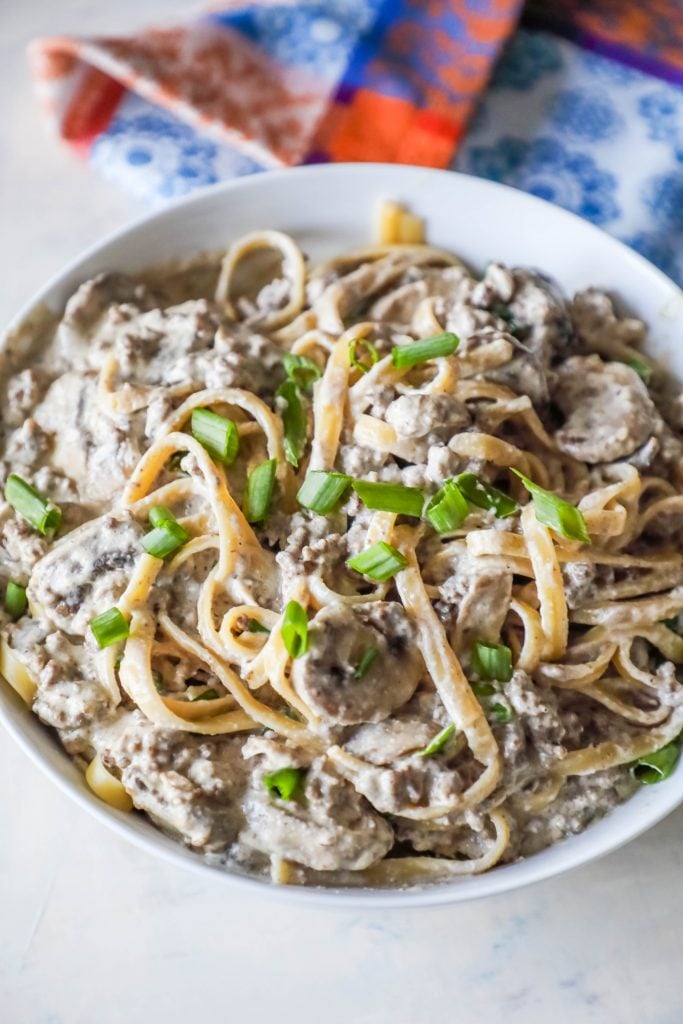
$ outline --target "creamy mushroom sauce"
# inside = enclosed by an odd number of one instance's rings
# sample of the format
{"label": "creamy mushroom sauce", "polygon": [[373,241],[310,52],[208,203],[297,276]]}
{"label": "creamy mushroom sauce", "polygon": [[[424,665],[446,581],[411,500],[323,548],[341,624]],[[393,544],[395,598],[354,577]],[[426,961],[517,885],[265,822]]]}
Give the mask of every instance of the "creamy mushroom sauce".
{"label": "creamy mushroom sauce", "polygon": [[[120,600],[140,552],[147,519],[121,508],[122,489],[162,423],[188,393],[206,388],[246,388],[280,413],[274,393],[284,379],[282,337],[261,327],[264,312],[281,307],[287,283],[274,279],[236,305],[232,315],[212,299],[219,261],[208,258],[192,266],[140,275],[102,274],[78,287],[60,318],[37,317],[7,341],[3,356],[2,481],[15,472],[61,508],[64,519],[57,539],[44,538],[5,502],[0,508],[2,575],[27,585],[30,609],[16,621],[3,613],[3,635],[36,684],[31,709],[59,738],[67,752],[84,768],[96,754],[155,825],[216,863],[263,875],[277,862],[290,864],[287,880],[304,884],[355,884],[372,865],[420,853],[463,863],[480,858],[492,840],[489,811],[504,806],[509,833],[501,863],[528,856],[601,818],[637,787],[628,763],[565,778],[543,799],[566,754],[593,744],[645,735],[649,726],[625,718],[594,688],[571,687],[571,677],[543,664],[515,671],[480,699],[501,758],[500,780],[482,803],[431,821],[410,818],[404,808],[446,804],[470,785],[478,770],[458,731],[434,757],[423,752],[450,720],[416,644],[416,627],[390,582],[382,599],[365,604],[333,602],[311,612],[308,652],[290,666],[293,689],[319,718],[320,735],[368,765],[365,777],[350,781],[333,761],[260,728],[216,737],[158,726],[126,697],[115,707],[97,672],[98,649],[88,623]],[[592,490],[622,481],[624,468],[636,468],[638,516],[663,496],[673,500],[625,542],[604,543],[615,552],[662,557],[653,571],[576,559],[561,566],[569,617],[569,653],[559,660],[573,668],[598,655],[581,647],[582,638],[600,618],[580,612],[664,594],[680,604],[682,506],[679,501],[683,398],[655,367],[648,385],[643,378],[645,326],[616,312],[608,295],[591,288],[568,300],[542,273],[492,263],[479,280],[460,265],[410,264],[393,277],[379,273],[381,257],[358,258],[332,266],[308,284],[308,306],[336,283],[346,326],[362,320],[379,357],[421,335],[415,314],[427,298],[436,323],[461,339],[454,361],[462,379],[504,387],[514,408],[533,409],[555,446],[543,458],[570,457],[563,497],[575,504]],[[451,440],[477,431],[540,451],[524,422],[477,392],[436,393],[381,381],[365,390],[361,411],[391,426],[400,442],[400,456],[361,445],[348,430],[341,437],[334,469],[357,478],[402,483],[433,495],[447,479],[468,471],[525,501],[524,490],[498,465],[463,453]],[[418,551],[433,566],[427,580],[433,609],[471,679],[473,642],[509,645],[520,661],[520,623],[510,604],[530,590],[513,559],[476,557],[458,542],[434,559],[440,539],[425,529]],[[275,557],[280,583],[316,575],[352,594],[344,561],[364,547],[369,513],[353,495],[333,517],[275,503],[258,540]],[[682,689],[672,657],[640,631],[628,649],[642,682],[611,667],[607,690],[660,722],[680,712]],[[155,587],[154,608],[164,608],[191,634],[196,628],[196,597],[216,558],[211,548]],[[159,663],[165,696],[226,691],[208,667],[170,656]],[[116,355],[119,381],[141,397],[125,415],[108,412],[99,399],[98,378],[110,354]],[[496,518],[492,510],[474,508],[458,538],[475,528],[520,537],[519,516]],[[304,789],[293,799],[281,799],[263,784],[264,775],[285,766],[303,769]],[[243,501],[246,466],[238,460],[226,474],[236,502]],[[360,657],[371,646],[378,654],[363,678],[354,677]],[[268,592],[255,598],[279,614],[282,596]],[[476,355],[494,342],[499,355],[488,368]],[[59,555],[61,539],[80,526],[79,542]],[[283,700],[266,685],[259,698],[277,709]],[[175,470],[193,473],[191,459]]]}

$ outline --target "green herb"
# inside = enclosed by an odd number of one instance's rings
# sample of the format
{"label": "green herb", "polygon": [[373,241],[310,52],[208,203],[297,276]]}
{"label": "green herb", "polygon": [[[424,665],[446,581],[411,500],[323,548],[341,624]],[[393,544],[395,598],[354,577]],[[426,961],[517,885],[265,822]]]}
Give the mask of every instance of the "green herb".
{"label": "green herb", "polygon": [[258,620],[251,618],[248,621],[247,628],[249,632],[253,633],[257,633],[270,634],[270,630],[259,622]]}
{"label": "green herb", "polygon": [[431,499],[427,505],[425,511],[426,517],[434,529],[441,534],[450,532],[457,529],[464,521],[469,511],[468,503],[454,479],[448,479]]}
{"label": "green herb", "polygon": [[512,656],[510,648],[504,645],[493,645],[481,642],[475,641],[472,648],[472,666],[477,675],[484,680],[508,681],[512,676]]}
{"label": "green herb", "polygon": [[243,509],[245,517],[249,523],[259,523],[264,521],[267,517],[270,509],[274,488],[277,464],[277,460],[273,458],[263,462],[248,474],[246,491],[244,501]]}
{"label": "green herb", "polygon": [[157,505],[152,507],[149,512],[148,518],[150,523],[153,527],[161,527],[168,523],[176,523],[177,521],[172,512],[166,507]]}
{"label": "green herb", "polygon": [[12,580],[8,580],[6,587],[4,602],[5,609],[10,616],[14,619],[18,619],[23,615],[27,608],[28,604],[25,586]]}
{"label": "green herb", "polygon": [[311,391],[313,385],[321,376],[321,371],[315,362],[309,358],[305,356],[288,353],[283,358],[283,363],[288,380],[292,382],[304,391]]}
{"label": "green herb", "polygon": [[451,738],[455,732],[455,724],[451,723],[440,731],[420,753],[421,757],[432,757],[442,753]]}
{"label": "green herb", "polygon": [[494,696],[498,692],[496,687],[490,683],[474,682],[470,682],[470,686],[475,696],[482,699]]}
{"label": "green herb", "polygon": [[649,785],[663,781],[672,775],[676,767],[680,753],[679,740],[674,740],[655,752],[642,756],[633,763],[631,770],[635,779],[642,784]]}
{"label": "green herb", "polygon": [[290,600],[286,606],[282,620],[280,632],[286,649],[289,655],[295,659],[305,654],[308,649],[308,621],[305,609],[295,600]]}
{"label": "green herb", "polygon": [[172,554],[189,541],[189,534],[177,521],[169,509],[162,506],[153,506],[149,514],[149,520],[153,527],[151,531],[144,535],[141,541],[142,547],[152,556],[163,559]]}
{"label": "green herb", "polygon": [[192,702],[211,700],[218,699],[219,695],[217,691],[213,688],[209,688],[191,699],[191,703]]}
{"label": "green herb", "polygon": [[420,518],[425,499],[421,489],[397,484],[359,480],[353,482],[353,488],[368,509],[412,516]]}
{"label": "green herb", "polygon": [[378,656],[379,652],[375,646],[371,646],[366,649],[354,671],[353,676],[356,680],[361,680],[368,672]]}
{"label": "green herb", "polygon": [[233,421],[205,408],[197,408],[192,411],[191,424],[192,434],[213,458],[227,465],[232,464],[237,456],[239,445],[239,436],[237,428]]}
{"label": "green herb", "polygon": [[[162,674],[158,671],[153,671],[152,676],[155,688],[157,692],[161,694],[165,692],[165,683]],[[118,663],[116,667],[118,668],[122,659],[120,656],[117,660]]]}
{"label": "green herb", "polygon": [[294,798],[303,786],[305,774],[303,769],[291,767],[285,767],[264,775],[263,782],[266,789],[271,793],[284,800],[289,800]]}
{"label": "green herb", "polygon": [[130,630],[130,626],[128,621],[117,607],[112,607],[91,620],[90,627],[99,647],[103,649],[128,637]]}
{"label": "green herb", "polygon": [[292,380],[282,383],[276,392],[276,397],[282,400],[287,404],[281,414],[284,430],[284,445],[287,461],[296,468],[305,449],[307,437],[307,421],[306,412],[300,397],[299,390]]}
{"label": "green herb", "polygon": [[346,565],[373,580],[378,581],[386,581],[408,565],[407,559],[395,548],[383,541],[379,541],[355,556],[346,561]]}
{"label": "green herb", "polygon": [[399,369],[409,368],[439,357],[449,356],[455,352],[459,344],[459,338],[451,332],[445,332],[431,338],[416,341],[402,346],[394,346],[392,350],[392,361],[394,366]]}
{"label": "green herb", "polygon": [[514,720],[515,714],[513,710],[505,704],[497,703],[491,707],[491,713],[498,724],[508,724]]}
{"label": "green herb", "polygon": [[520,472],[514,469],[512,471],[520,478],[532,497],[536,519],[541,523],[551,528],[563,537],[581,541],[587,544],[591,543],[585,521],[581,511],[574,506],[534,483]]}
{"label": "green herb", "polygon": [[10,474],[7,479],[4,490],[4,498],[13,509],[42,535],[50,535],[58,529],[62,519],[62,514],[60,509],[54,505],[24,480],[16,474]]}
{"label": "green herb", "polygon": [[497,518],[504,518],[517,512],[520,506],[510,497],[498,489],[482,481],[472,473],[464,473],[455,478],[455,482],[463,496],[472,504],[487,510],[493,510]]}
{"label": "green herb", "polygon": [[343,498],[353,478],[345,474],[322,471],[309,471],[297,494],[297,500],[300,505],[322,515],[326,515],[335,509]]}
{"label": "green herb", "polygon": [[[366,374],[379,360],[379,355],[377,349],[369,340],[362,338],[355,338],[349,344],[349,360],[351,367],[358,369],[362,374]],[[369,365],[357,358],[356,349],[358,345],[363,346],[369,357]]]}
{"label": "green herb", "polygon": [[647,384],[652,376],[653,368],[649,363],[643,360],[635,358],[623,360],[623,362],[637,373],[641,378]]}

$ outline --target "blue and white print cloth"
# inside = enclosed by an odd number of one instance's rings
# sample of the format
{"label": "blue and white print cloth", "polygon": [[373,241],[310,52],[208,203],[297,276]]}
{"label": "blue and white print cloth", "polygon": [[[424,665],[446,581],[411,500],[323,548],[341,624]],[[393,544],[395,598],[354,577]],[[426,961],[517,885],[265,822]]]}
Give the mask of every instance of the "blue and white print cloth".
{"label": "blue and white print cloth", "polygon": [[[679,283],[683,285],[683,88],[588,50],[548,32],[521,28],[511,37],[452,165],[458,170],[509,184],[561,205],[596,224],[633,246]],[[109,123],[92,144],[90,159],[103,175],[154,206],[217,181],[261,170],[261,165],[243,152],[179,119],[176,115],[130,91],[126,94]],[[241,28],[248,37],[256,32],[272,58],[284,55],[305,69],[337,77],[348,58],[353,39],[366,28],[375,4],[369,0],[310,0],[304,4],[284,5],[265,13],[252,6]]]}
{"label": "blue and white print cloth", "polygon": [[678,283],[683,285],[683,89],[583,49],[545,32],[521,29],[511,39],[453,165],[458,170],[512,185],[567,208],[617,236],[661,268]]}

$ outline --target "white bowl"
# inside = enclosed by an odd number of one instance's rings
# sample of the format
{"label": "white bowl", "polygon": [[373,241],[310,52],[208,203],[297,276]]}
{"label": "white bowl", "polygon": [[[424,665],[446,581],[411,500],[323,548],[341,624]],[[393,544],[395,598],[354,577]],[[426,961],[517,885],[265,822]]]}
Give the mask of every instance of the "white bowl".
{"label": "white bowl", "polygon": [[[16,318],[18,324],[40,301],[59,311],[82,280],[104,270],[132,271],[171,258],[220,248],[244,232],[271,226],[293,234],[314,261],[370,241],[374,206],[380,198],[399,199],[427,221],[429,241],[457,253],[477,269],[491,259],[537,267],[554,276],[568,293],[591,284],[610,290],[650,326],[650,350],[683,379],[683,293],[668,278],[628,248],[577,217],[539,199],[501,185],[454,173],[392,165],[361,164],[320,166],[262,174],[213,187],[142,220],[93,247],[50,282]],[[452,903],[507,891],[579,866],[624,844],[660,820],[683,801],[683,762],[669,781],[645,788],[597,824],[522,862],[504,866],[482,875],[411,891],[319,890],[271,886],[271,893],[310,902],[373,906]],[[267,883],[206,865],[201,858],[160,833],[144,817],[117,812],[96,799],[57,741],[6,685],[0,685],[0,719],[29,756],[68,794],[110,828],[152,853],[225,883],[263,889]]]}

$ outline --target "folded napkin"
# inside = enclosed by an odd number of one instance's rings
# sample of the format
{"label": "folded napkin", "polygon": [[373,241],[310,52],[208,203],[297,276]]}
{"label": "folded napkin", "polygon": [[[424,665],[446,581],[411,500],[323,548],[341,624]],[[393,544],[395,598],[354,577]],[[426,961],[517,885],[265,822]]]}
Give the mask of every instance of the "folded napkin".
{"label": "folded napkin", "polygon": [[125,37],[40,39],[29,48],[40,97],[60,136],[112,181],[155,205],[216,181],[266,168],[327,161],[386,161],[449,167],[504,181],[548,198],[605,227],[646,254],[677,280],[683,280],[683,14],[676,0],[530,0],[522,13],[522,0],[265,0],[250,4],[226,1],[217,9],[177,27],[147,29]]}
{"label": "folded napkin", "polygon": [[[149,115],[148,129],[163,134],[168,119],[130,100],[139,97],[173,116],[177,133],[187,124],[208,140],[233,146],[236,172],[308,162],[371,160],[448,166],[474,101],[486,83],[497,54],[518,16],[522,0],[334,0],[327,2],[263,3],[232,6],[172,29],[150,29],[126,38],[42,39],[30,51],[43,96],[64,140],[79,148],[90,149],[103,134],[131,125],[131,113]],[[188,152],[187,178],[192,179],[201,153]],[[184,133],[190,150],[192,135]]]}

